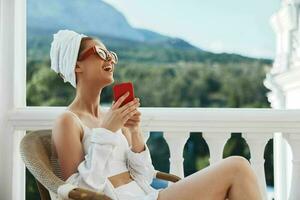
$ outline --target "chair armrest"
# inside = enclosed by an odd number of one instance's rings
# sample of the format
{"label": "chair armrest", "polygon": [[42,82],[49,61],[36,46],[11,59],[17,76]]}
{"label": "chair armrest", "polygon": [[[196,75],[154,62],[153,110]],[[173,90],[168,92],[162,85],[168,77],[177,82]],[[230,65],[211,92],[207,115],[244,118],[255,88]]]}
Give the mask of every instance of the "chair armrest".
{"label": "chair armrest", "polygon": [[69,198],[75,200],[113,200],[104,194],[81,188],[75,188],[69,192]]}
{"label": "chair armrest", "polygon": [[159,171],[157,171],[155,177],[155,178],[159,179],[173,182],[177,182],[177,181],[181,180],[181,178],[175,175]]}

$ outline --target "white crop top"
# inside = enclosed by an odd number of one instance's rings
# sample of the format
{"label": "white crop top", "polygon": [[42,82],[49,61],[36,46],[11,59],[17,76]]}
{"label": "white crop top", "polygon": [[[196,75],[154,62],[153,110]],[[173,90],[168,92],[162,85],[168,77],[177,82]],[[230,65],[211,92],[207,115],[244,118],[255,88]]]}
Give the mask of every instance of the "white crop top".
{"label": "white crop top", "polygon": [[[110,156],[105,168],[104,167],[104,172],[108,177],[119,174],[123,172],[128,171],[126,163],[126,152],[129,147],[128,141],[121,131],[121,129],[117,130],[119,131],[113,133],[119,135],[118,140],[119,138],[118,144],[113,150]],[[83,129],[83,134],[82,143],[84,151],[84,154],[87,155],[90,147],[92,143],[91,144],[92,133],[93,131],[97,131],[97,129],[103,129],[101,128],[90,128],[83,124],[83,123],[79,117],[73,112],[69,110],[66,110],[71,113],[77,118]]]}

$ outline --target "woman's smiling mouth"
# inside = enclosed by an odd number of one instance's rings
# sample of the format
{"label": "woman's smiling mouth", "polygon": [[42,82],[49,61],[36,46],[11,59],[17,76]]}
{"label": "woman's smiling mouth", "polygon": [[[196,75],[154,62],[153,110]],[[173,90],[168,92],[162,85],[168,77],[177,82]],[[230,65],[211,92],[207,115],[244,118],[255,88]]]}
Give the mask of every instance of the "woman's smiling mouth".
{"label": "woman's smiling mouth", "polygon": [[103,67],[104,70],[108,72],[113,72],[113,67],[110,65]]}

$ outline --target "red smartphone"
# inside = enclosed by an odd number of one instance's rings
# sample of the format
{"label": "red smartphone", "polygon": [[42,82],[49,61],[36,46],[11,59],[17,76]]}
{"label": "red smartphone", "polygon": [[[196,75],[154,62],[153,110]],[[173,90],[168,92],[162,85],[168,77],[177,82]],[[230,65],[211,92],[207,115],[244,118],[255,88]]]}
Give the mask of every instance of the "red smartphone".
{"label": "red smartphone", "polygon": [[132,82],[125,82],[123,83],[115,84],[113,87],[113,97],[115,102],[122,96],[127,92],[129,92],[129,94],[125,100],[124,100],[120,106],[121,107],[131,101],[134,100],[134,88]]}

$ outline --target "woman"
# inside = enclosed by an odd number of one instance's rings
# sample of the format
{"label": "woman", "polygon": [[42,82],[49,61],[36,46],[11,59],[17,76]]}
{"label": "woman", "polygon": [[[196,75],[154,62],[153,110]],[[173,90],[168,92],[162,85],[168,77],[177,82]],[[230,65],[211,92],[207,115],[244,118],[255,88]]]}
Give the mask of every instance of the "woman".
{"label": "woman", "polygon": [[150,186],[155,171],[152,165],[148,147],[144,142],[140,126],[141,113],[138,109],[140,105],[138,97],[120,108],[120,104],[126,99],[126,94],[113,104],[107,112],[103,112],[99,104],[102,89],[114,82],[113,75],[117,61],[117,57],[115,53],[108,51],[101,41],[69,30],[62,30],[55,34],[51,47],[51,68],[57,72],[66,82],[70,82],[76,89],[76,96],[65,112],[60,115],[55,122],[53,129],[53,140],[62,173],[62,178],[70,184],[94,190],[103,192],[113,199],[126,200],[157,200],[172,200],[176,199],[185,200],[194,200],[198,199],[213,200],[226,199],[235,200],[258,200],[262,199],[256,177],[247,160],[242,157],[234,156],[225,159],[179,181],[164,189],[156,190]]}

